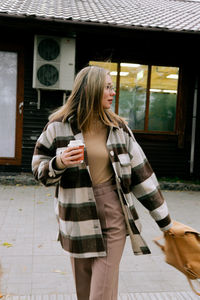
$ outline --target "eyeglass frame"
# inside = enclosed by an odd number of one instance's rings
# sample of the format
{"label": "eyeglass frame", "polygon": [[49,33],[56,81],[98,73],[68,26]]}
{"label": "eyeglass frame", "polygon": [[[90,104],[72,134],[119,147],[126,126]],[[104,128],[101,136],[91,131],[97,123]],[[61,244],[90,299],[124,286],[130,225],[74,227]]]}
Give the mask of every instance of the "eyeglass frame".
{"label": "eyeglass frame", "polygon": [[108,90],[110,91],[108,92],[115,92],[115,90],[114,86],[108,85],[104,87]]}

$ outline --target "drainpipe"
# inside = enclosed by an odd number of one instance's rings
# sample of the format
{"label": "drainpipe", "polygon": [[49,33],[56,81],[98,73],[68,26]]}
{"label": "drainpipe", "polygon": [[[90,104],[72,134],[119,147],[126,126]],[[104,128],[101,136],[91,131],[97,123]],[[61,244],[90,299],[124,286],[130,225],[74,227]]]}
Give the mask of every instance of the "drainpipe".
{"label": "drainpipe", "polygon": [[190,162],[190,175],[192,175],[194,171],[194,161],[195,143],[196,128],[196,124],[197,106],[197,102],[198,84],[198,79],[196,79],[195,86],[194,94],[193,109],[192,124],[191,141],[191,145]]}

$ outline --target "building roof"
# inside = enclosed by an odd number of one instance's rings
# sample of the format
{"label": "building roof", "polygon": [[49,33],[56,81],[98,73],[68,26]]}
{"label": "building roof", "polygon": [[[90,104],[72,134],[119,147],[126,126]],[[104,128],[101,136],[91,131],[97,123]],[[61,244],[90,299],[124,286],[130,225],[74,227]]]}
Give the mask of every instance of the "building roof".
{"label": "building roof", "polygon": [[100,25],[103,24],[110,26],[127,27],[149,29],[157,29],[175,31],[200,32],[200,0],[0,0],[0,15],[42,18],[50,20],[58,20],[64,22],[71,21],[77,23],[87,23]]}

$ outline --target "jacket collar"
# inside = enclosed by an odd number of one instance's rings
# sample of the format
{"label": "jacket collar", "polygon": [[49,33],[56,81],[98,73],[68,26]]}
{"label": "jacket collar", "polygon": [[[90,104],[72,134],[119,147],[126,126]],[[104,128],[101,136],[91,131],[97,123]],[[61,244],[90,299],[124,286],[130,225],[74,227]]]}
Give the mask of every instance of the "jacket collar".
{"label": "jacket collar", "polygon": [[68,122],[70,123],[73,134],[76,135],[80,133],[81,133],[80,129],[78,128],[77,119],[75,115],[73,115],[68,118]]}
{"label": "jacket collar", "polygon": [[[71,126],[73,134],[76,135],[81,133],[81,131],[78,127],[76,115],[73,115],[71,116],[67,119]],[[117,126],[113,124],[114,125],[109,128],[114,130],[116,129],[120,129],[120,126],[119,125]]]}

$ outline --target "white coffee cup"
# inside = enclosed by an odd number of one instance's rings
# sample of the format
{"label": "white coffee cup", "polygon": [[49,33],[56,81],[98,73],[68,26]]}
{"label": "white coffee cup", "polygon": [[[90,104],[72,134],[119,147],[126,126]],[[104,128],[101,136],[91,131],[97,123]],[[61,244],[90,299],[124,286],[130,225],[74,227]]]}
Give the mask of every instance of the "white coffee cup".
{"label": "white coffee cup", "polygon": [[71,140],[68,145],[67,147],[63,147],[57,148],[56,153],[56,155],[60,155],[69,147],[80,147],[78,148],[82,149],[82,155],[80,159],[81,160],[80,162],[81,164],[84,160],[84,146],[85,146],[82,140]]}
{"label": "white coffee cup", "polygon": [[84,148],[85,146],[82,140],[71,140],[69,144],[68,143],[68,147],[80,147],[78,148],[82,149],[82,155],[80,159],[81,164],[84,160]]}
{"label": "white coffee cup", "polygon": [[57,148],[56,153],[56,155],[60,155],[68,148],[66,147],[59,147],[61,148]]}

